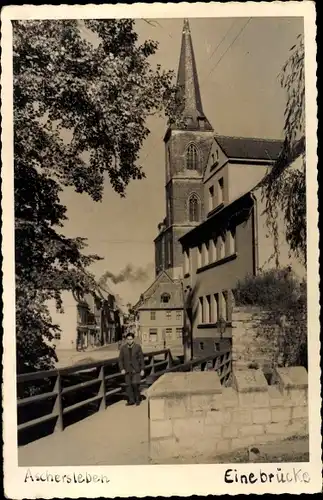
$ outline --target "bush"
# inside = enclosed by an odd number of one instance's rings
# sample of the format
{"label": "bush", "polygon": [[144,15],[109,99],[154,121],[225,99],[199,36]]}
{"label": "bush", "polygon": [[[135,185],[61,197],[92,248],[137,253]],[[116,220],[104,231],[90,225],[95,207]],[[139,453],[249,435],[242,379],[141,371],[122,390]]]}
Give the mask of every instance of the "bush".
{"label": "bush", "polygon": [[284,366],[299,365],[307,367],[307,289],[305,280],[299,280],[289,267],[281,269],[273,269],[262,272],[256,276],[248,276],[243,280],[238,282],[235,292],[235,301],[238,306],[249,305],[262,308],[262,314],[257,324],[257,335],[261,337],[272,356],[273,363]]}

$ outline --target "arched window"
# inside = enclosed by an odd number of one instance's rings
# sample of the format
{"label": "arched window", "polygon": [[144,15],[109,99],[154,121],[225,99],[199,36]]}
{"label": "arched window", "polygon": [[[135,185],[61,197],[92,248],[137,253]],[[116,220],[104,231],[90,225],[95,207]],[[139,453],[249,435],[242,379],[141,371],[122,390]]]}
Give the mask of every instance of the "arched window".
{"label": "arched window", "polygon": [[194,144],[190,144],[187,149],[186,154],[186,168],[189,170],[197,170],[198,162],[198,153],[197,148]]}
{"label": "arched window", "polygon": [[200,214],[199,213],[200,211],[199,200],[196,194],[192,194],[189,199],[189,204],[188,208],[189,214],[189,221],[192,222],[198,222],[200,218]]}
{"label": "arched window", "polygon": [[168,303],[170,299],[170,295],[167,293],[163,293],[161,296],[161,302],[164,303]]}

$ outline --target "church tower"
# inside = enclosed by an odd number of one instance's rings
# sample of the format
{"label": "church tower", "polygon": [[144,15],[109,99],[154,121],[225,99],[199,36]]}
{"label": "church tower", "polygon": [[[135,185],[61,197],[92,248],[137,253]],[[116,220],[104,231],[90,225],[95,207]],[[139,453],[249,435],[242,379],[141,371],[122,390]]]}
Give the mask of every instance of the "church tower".
{"label": "church tower", "polygon": [[181,125],[169,127],[164,138],[165,147],[166,177],[165,191],[166,199],[166,218],[158,226],[159,233],[155,241],[155,260],[156,276],[164,269],[174,279],[182,277],[183,256],[181,246],[178,239],[200,222],[203,211],[203,173],[208,158],[213,136],[213,130],[203,111],[195,59],[188,19],[184,19],[180,57],[177,79],[177,83],[182,100],[181,117]]}

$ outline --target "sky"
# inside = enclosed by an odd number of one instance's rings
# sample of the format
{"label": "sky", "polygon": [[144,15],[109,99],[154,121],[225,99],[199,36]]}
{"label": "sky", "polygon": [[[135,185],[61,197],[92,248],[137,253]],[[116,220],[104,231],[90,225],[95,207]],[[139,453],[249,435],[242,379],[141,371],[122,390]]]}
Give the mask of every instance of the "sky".
{"label": "sky", "polygon": [[[189,19],[204,111],[215,132],[224,135],[246,136],[270,138],[282,138],[286,100],[285,90],[281,89],[278,76],[299,33],[303,32],[303,18],[193,18]],[[135,303],[154,277],[154,248],[153,241],[157,234],[157,224],[165,217],[165,158],[163,138],[166,130],[166,120],[154,116],[147,122],[150,133],[141,151],[140,162],[146,174],[146,179],[131,182],[126,193],[126,198],[122,198],[114,192],[107,178],[102,202],[93,202],[88,195],[74,193],[70,188],[63,191],[62,200],[67,207],[68,220],[63,231],[71,237],[80,236],[88,239],[88,252],[98,254],[105,259],[93,265],[91,270],[98,278],[107,271],[117,274],[129,264],[146,269],[147,279],[120,283],[115,289],[125,302]],[[146,39],[158,40],[159,47],[155,55],[150,58],[152,65],[160,64],[165,69],[177,71],[179,60],[183,19],[157,19],[152,21],[153,25],[142,20],[136,21],[135,28],[138,33],[140,42]]]}

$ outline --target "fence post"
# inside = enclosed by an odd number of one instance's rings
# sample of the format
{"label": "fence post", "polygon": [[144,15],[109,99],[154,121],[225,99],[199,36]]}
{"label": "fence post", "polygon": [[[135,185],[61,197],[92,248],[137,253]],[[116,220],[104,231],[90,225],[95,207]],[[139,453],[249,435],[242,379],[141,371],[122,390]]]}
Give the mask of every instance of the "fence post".
{"label": "fence post", "polygon": [[58,372],[55,383],[54,390],[57,394],[53,410],[53,413],[57,415],[57,420],[55,425],[54,432],[61,431],[65,430],[64,429],[63,415],[62,400],[62,393],[61,391],[62,387],[61,380],[61,376],[59,372]]}
{"label": "fence post", "polygon": [[154,354],[153,353],[151,360],[151,365],[152,363],[151,370],[150,374],[154,374],[155,373],[155,369],[154,362],[155,362],[154,358]]}
{"label": "fence post", "polygon": [[105,392],[106,394],[105,385],[105,377],[104,366],[103,363],[99,370],[99,374],[100,386],[98,395],[101,396],[99,411],[101,410],[105,410],[106,406],[106,397]]}

